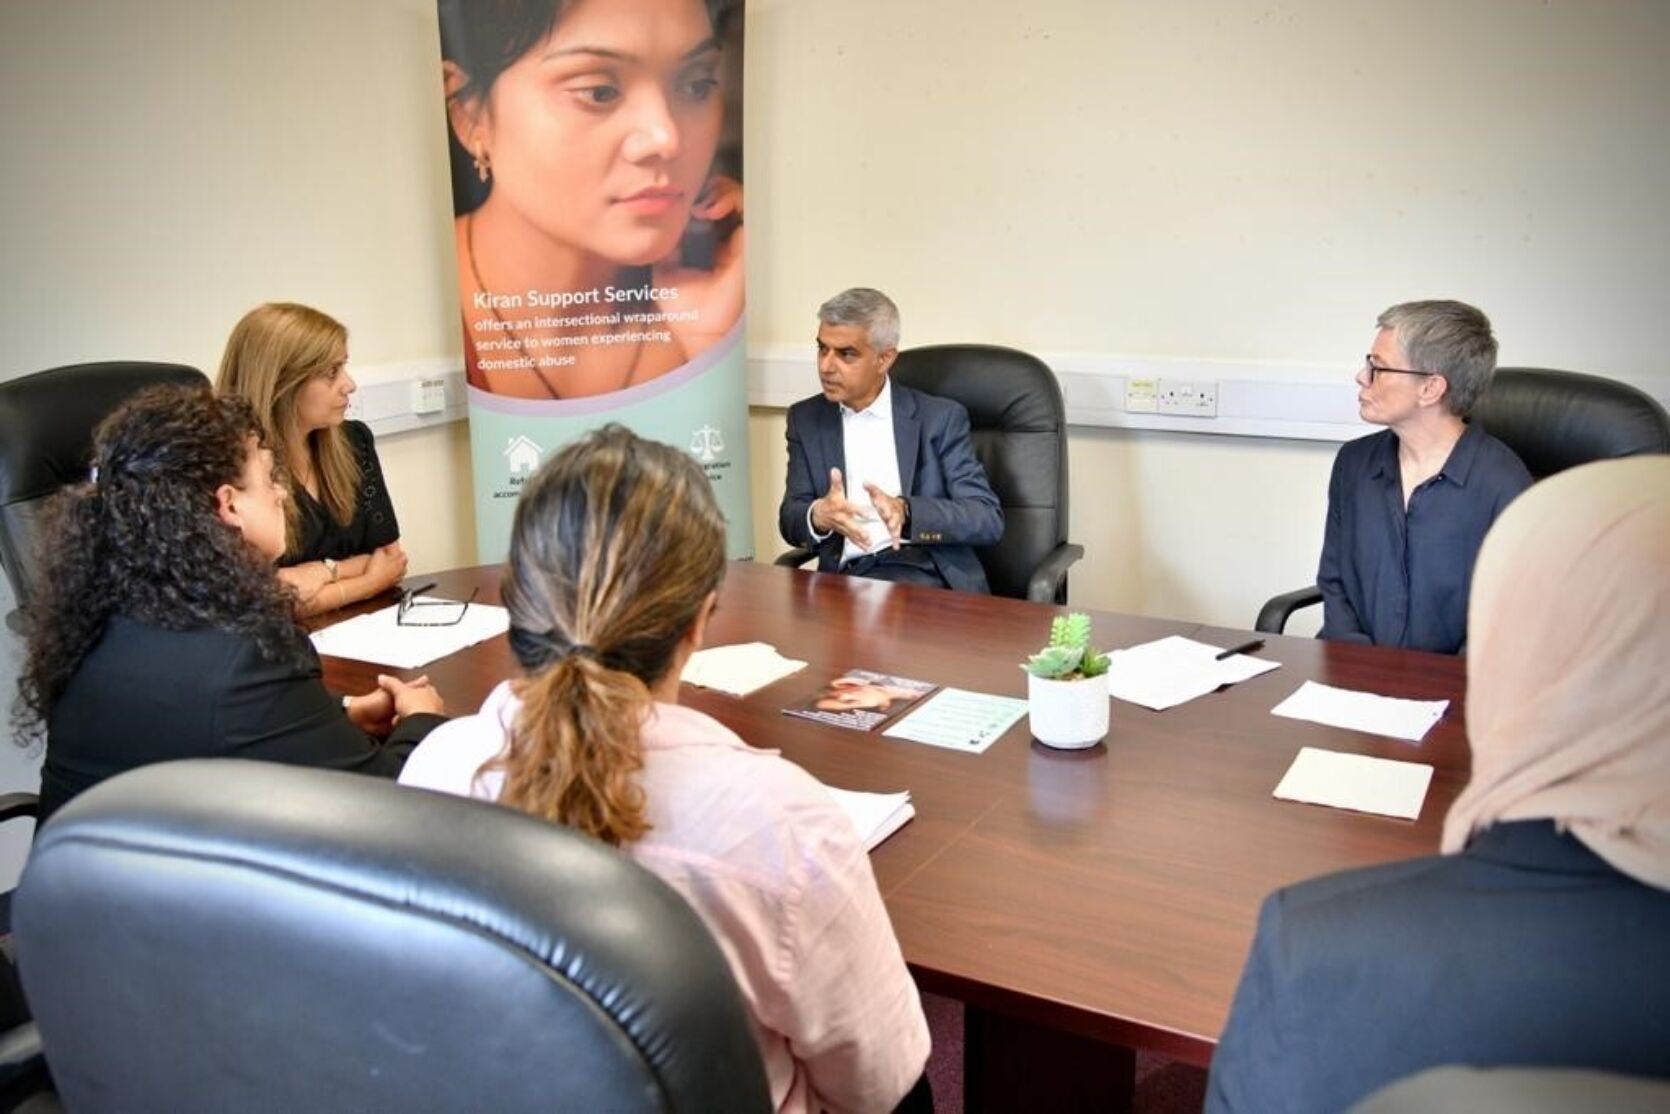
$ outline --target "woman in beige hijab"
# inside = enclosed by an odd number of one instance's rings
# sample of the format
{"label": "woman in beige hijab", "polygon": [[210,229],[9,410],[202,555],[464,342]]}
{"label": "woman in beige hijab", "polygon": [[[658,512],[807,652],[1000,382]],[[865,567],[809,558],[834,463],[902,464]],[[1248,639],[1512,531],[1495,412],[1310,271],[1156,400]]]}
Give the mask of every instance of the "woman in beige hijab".
{"label": "woman in beige hijab", "polygon": [[1474,776],[1446,818],[1442,855],[1327,876],[1273,893],[1263,907],[1256,941],[1212,1066],[1207,1111],[1344,1110],[1377,1088],[1426,1068],[1449,1063],[1575,1067],[1670,1078],[1670,675],[1670,456],[1648,456],[1585,465],[1536,484],[1507,509],[1483,542],[1469,602],[1468,721]]}

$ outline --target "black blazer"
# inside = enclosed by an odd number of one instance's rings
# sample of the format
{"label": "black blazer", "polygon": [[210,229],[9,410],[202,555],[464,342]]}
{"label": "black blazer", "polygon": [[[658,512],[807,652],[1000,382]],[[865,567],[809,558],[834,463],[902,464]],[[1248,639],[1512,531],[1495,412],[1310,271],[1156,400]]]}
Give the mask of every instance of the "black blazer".
{"label": "black blazer", "polygon": [[1589,1068],[1632,1075],[1670,1077],[1670,895],[1622,874],[1548,820],[1497,824],[1475,838],[1463,854],[1430,857],[1329,875],[1278,891],[1265,901],[1252,952],[1211,1067],[1207,1112],[1342,1111],[1385,1084],[1445,1064]]}
{"label": "black blazer", "polygon": [[321,670],[309,646],[307,668],[269,662],[249,637],[217,629],[172,631],[120,617],[113,619],[49,713],[42,778],[40,822],[80,792],[120,772],[150,763],[194,757],[239,757],[396,777],[415,744],[445,717],[419,714],[402,721],[384,743],[356,728],[321,682]]}

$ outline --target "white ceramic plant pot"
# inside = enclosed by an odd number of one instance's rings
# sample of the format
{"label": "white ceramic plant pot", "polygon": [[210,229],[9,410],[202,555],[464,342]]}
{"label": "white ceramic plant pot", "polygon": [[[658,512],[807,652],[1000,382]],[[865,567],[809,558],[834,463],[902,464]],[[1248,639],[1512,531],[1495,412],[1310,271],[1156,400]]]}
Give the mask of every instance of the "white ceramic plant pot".
{"label": "white ceramic plant pot", "polygon": [[1101,741],[1107,735],[1111,700],[1106,676],[1069,680],[1047,679],[1028,674],[1030,728],[1034,737],[1046,745],[1061,749],[1085,749]]}

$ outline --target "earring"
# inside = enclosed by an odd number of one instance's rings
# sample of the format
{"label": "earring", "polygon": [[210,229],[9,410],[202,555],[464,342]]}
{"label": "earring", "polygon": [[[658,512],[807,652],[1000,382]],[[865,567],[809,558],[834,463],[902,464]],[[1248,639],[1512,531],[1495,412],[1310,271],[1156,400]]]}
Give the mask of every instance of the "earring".
{"label": "earring", "polygon": [[473,153],[473,162],[480,181],[486,183],[490,177],[490,167],[484,150],[479,150]]}

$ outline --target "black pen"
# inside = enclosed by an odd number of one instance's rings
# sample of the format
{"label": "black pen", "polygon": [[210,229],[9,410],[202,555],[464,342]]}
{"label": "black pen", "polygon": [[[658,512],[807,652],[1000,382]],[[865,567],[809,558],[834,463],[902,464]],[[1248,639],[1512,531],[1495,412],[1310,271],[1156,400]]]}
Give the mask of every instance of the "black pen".
{"label": "black pen", "polygon": [[1232,648],[1224,650],[1216,655],[1214,660],[1222,661],[1239,654],[1255,652],[1263,648],[1265,643],[1263,639],[1255,639]]}

